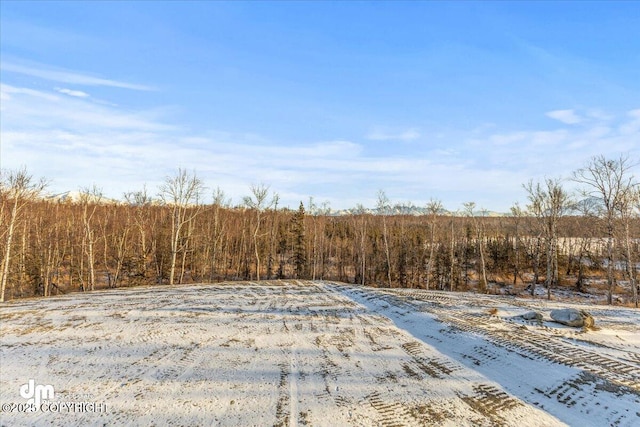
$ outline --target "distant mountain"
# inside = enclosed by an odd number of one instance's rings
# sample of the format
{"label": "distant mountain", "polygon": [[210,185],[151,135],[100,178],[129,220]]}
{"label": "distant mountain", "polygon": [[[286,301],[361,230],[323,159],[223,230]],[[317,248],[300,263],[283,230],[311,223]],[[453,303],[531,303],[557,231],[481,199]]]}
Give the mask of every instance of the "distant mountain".
{"label": "distant mountain", "polygon": [[68,191],[66,192],[50,195],[44,197],[46,200],[59,202],[64,203],[79,203],[86,195],[88,202],[96,202],[104,204],[117,204],[122,202],[119,200],[96,195],[89,193],[84,193],[80,191]]}
{"label": "distant mountain", "polygon": [[[389,209],[388,215],[402,215],[425,216],[429,214],[429,213],[426,207],[398,205]],[[362,208],[349,208],[351,209],[332,210],[327,214],[337,216],[346,215],[363,214],[378,215],[382,213],[377,209]],[[512,214],[492,211],[479,211],[474,211],[474,216],[499,217],[505,217],[512,216]],[[451,211],[443,209],[437,214],[445,216],[463,216],[463,213],[459,211]]]}
{"label": "distant mountain", "polygon": [[[337,210],[330,209],[316,212],[319,215],[340,216],[361,214],[378,215],[382,214],[381,210],[374,208],[365,208],[361,206],[352,208]],[[405,205],[400,204],[390,207],[386,214],[391,215],[400,215],[427,216],[429,213],[426,207],[421,207],[413,205]],[[54,201],[62,203],[77,203],[81,202],[84,193],[80,191],[69,191],[61,193],[53,194],[44,196],[44,200]],[[117,204],[124,203],[124,201],[105,197],[98,197],[92,194],[88,194],[88,201],[93,202],[98,202],[102,204]],[[482,211],[478,210],[474,212],[474,216],[499,217],[512,216],[512,213],[504,213],[492,211]],[[462,211],[450,211],[442,208],[437,214],[443,216],[463,216]],[[154,199],[151,204],[161,204],[159,200]],[[240,209],[244,207],[239,206],[235,208]]]}

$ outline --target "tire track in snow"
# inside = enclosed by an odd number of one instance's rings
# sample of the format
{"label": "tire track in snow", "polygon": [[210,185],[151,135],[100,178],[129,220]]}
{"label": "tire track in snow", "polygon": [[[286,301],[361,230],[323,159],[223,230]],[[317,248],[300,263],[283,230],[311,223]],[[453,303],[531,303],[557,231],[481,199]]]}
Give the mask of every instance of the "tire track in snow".
{"label": "tire track in snow", "polygon": [[291,373],[290,370],[290,365],[283,363],[280,366],[280,374],[278,388],[278,394],[279,396],[276,407],[276,420],[273,427],[289,427],[293,422],[292,418],[296,415],[291,413],[291,392],[290,387],[288,384]]}
{"label": "tire track in snow", "polygon": [[[610,386],[606,381],[588,372],[580,372],[572,377],[559,382],[543,390],[535,388],[535,392],[549,399],[553,399],[569,408],[576,406],[587,409],[592,417],[596,417],[607,419],[610,425],[614,426],[625,425],[632,425],[634,424],[624,423],[634,416],[630,410],[625,411],[621,411],[602,405],[598,402],[594,405],[593,400],[594,393],[600,390],[609,388]],[[640,413],[636,413],[636,417],[640,417]],[[615,393],[618,390],[610,390]]]}
{"label": "tire track in snow", "polygon": [[404,405],[398,402],[391,400],[389,396],[386,396],[378,391],[375,391],[366,397],[366,401],[377,411],[380,416],[380,425],[384,427],[403,427],[418,426],[417,422]]}
{"label": "tire track in snow", "polygon": [[439,359],[425,356],[421,350],[423,345],[415,340],[401,345],[402,347],[412,358],[415,364],[425,373],[431,377],[442,379],[461,369],[459,365],[453,362],[452,360],[443,358]]}
{"label": "tire track in snow", "polygon": [[478,384],[473,386],[474,395],[467,395],[459,393],[458,396],[475,411],[479,413],[484,417],[489,419],[494,426],[504,426],[509,425],[508,418],[504,413],[523,405],[520,401],[493,386],[484,384]]}
{"label": "tire track in snow", "polygon": [[[575,346],[561,338],[537,333],[521,327],[516,331],[496,328],[496,319],[481,313],[464,311],[464,309],[451,307],[447,310],[431,308],[421,309],[432,314],[442,322],[450,325],[460,331],[485,337],[494,343],[517,353],[527,358],[541,358],[567,366],[585,370],[610,382],[615,385],[631,389],[640,394],[640,363],[628,362],[603,355],[597,352]],[[391,304],[395,305],[408,303],[406,299],[400,299],[391,295],[385,295],[380,298]],[[414,303],[414,310],[418,309]]]}
{"label": "tire track in snow", "polygon": [[627,363],[622,361],[603,356],[593,351],[582,349],[552,338],[543,336],[523,329],[516,332],[510,331],[494,331],[477,327],[467,319],[461,320],[449,317],[448,321],[464,330],[484,335],[496,344],[529,357],[540,357],[567,366],[582,369],[608,381],[615,385],[634,390],[640,397],[640,365]]}
{"label": "tire track in snow", "polygon": [[292,348],[290,355],[289,380],[289,401],[290,405],[289,412],[290,412],[289,425],[291,427],[298,427],[298,379],[299,373],[297,363],[297,357],[295,349]]}
{"label": "tire track in snow", "polygon": [[[520,397],[543,409],[551,401],[555,401],[569,409],[578,406],[577,411],[600,420],[605,420],[612,425],[634,425],[640,417],[640,411],[635,412],[624,405],[601,405],[597,396],[615,400],[615,396],[624,396],[625,402],[633,401],[640,405],[640,364],[635,363],[636,353],[627,353],[630,357],[620,358],[598,353],[598,347],[593,350],[580,347],[568,340],[565,335],[552,335],[509,322],[502,323],[499,318],[490,316],[484,312],[468,312],[465,304],[424,304],[411,298],[399,298],[387,291],[365,290],[351,287],[349,291],[377,305],[384,301],[382,308],[396,318],[403,318],[390,307],[411,303],[414,307],[414,312],[427,312],[439,322],[449,326],[439,332],[460,339],[460,332],[484,338],[490,345],[473,346],[474,352],[459,353],[462,358],[470,360],[477,367],[504,358],[491,348],[503,348],[526,359],[554,363],[578,369],[579,373],[573,378],[564,378],[555,385],[541,389],[532,389],[529,395],[519,393]],[[480,414],[489,414],[496,410],[507,411],[513,408],[509,395],[498,390],[475,388],[473,395],[460,394],[459,397]],[[494,422],[498,424],[509,418],[496,413]],[[410,375],[417,375],[417,370],[408,365],[404,369]],[[536,395],[548,399],[538,399]],[[486,309],[487,305],[478,308]]]}

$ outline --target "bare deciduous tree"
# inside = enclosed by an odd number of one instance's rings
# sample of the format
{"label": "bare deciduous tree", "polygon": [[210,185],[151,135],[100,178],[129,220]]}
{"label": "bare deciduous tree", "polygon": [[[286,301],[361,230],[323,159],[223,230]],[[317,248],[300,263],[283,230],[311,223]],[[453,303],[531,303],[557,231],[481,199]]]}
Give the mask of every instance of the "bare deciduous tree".
{"label": "bare deciduous tree", "polygon": [[475,202],[467,202],[463,204],[465,214],[471,219],[476,231],[476,237],[480,258],[481,274],[478,288],[480,292],[485,292],[488,283],[487,279],[485,258],[484,255],[484,229],[483,225],[474,214]]}
{"label": "bare deciduous tree", "polygon": [[523,210],[517,202],[510,208],[515,228],[514,244],[513,242],[514,252],[514,262],[513,266],[514,270],[513,284],[515,287],[519,274],[519,270],[520,266],[519,262],[520,236],[520,224],[524,215]]}
{"label": "bare deciduous tree", "polygon": [[[635,280],[631,282],[633,286],[634,284],[633,295],[634,299],[635,307],[638,308],[639,302],[638,303],[639,295],[638,296],[640,290],[638,284],[637,269],[630,263],[629,263],[632,269],[631,275],[635,274]],[[640,219],[640,185],[636,185],[635,196],[633,197],[634,215],[635,219]]]}
{"label": "bare deciduous tree", "polygon": [[635,307],[638,308],[638,291],[636,281],[635,265],[631,248],[632,246],[630,230],[632,219],[639,215],[637,209],[640,208],[640,184],[636,183],[632,183],[632,188],[622,196],[618,207],[620,218],[622,219],[623,233],[623,246],[626,269],[632,291],[632,296]]}
{"label": "bare deciduous tree", "polygon": [[[355,235],[354,244],[358,243],[358,250],[354,252],[354,256],[357,252],[355,259],[358,264],[353,266],[356,273],[354,279],[355,284],[360,278],[360,283],[363,287],[366,282],[366,270],[367,266],[366,261],[366,257],[367,219],[366,210],[364,206],[360,204],[357,204],[353,211],[353,228],[356,232]],[[359,224],[358,223],[357,219],[360,219]]]}
{"label": "bare deciduous tree", "polygon": [[386,268],[388,287],[392,287],[391,272],[391,266],[389,246],[388,239],[388,233],[387,229],[386,218],[390,212],[390,202],[388,198],[383,190],[379,190],[378,194],[377,211],[379,215],[382,215],[383,227],[383,238],[385,250],[386,262]]}
{"label": "bare deciduous tree", "polygon": [[[95,288],[95,266],[94,245],[96,240],[92,223],[92,220],[98,205],[102,201],[103,194],[101,189],[94,185],[91,188],[87,187],[80,190],[79,198],[80,203],[83,209],[83,213],[82,217],[84,234],[82,242],[82,251],[87,257],[87,265],[89,270],[88,285],[89,290],[93,291]],[[85,286],[83,282],[83,290],[87,290]]]}
{"label": "bare deciduous tree", "polygon": [[149,211],[152,203],[152,199],[148,194],[146,184],[141,190],[130,192],[124,194],[125,200],[133,211],[133,221],[138,232],[139,239],[138,250],[136,257],[137,262],[136,275],[143,278],[147,278],[147,256],[151,250],[148,244],[147,226],[151,221],[151,215]]}
{"label": "bare deciduous tree", "polygon": [[575,171],[573,175],[573,180],[586,186],[582,192],[585,197],[596,197],[599,201],[599,218],[603,221],[607,243],[607,278],[608,290],[607,299],[609,304],[613,303],[612,295],[615,282],[614,270],[615,262],[614,242],[615,238],[615,221],[619,214],[621,206],[634,187],[634,179],[631,172],[632,164],[628,156],[623,155],[615,159],[609,159],[601,155],[592,158],[586,166]]}
{"label": "bare deciduous tree", "polygon": [[217,187],[213,194],[213,205],[212,203],[213,216],[208,223],[209,227],[208,237],[210,241],[211,250],[210,261],[210,267],[209,280],[213,282],[216,271],[216,262],[218,261],[220,249],[225,232],[226,222],[221,214],[221,210],[229,206],[230,202],[223,190]]}
{"label": "bare deciduous tree", "polygon": [[200,213],[201,207],[201,197],[205,188],[203,183],[197,176],[195,172],[191,173],[181,168],[180,168],[175,176],[167,176],[164,182],[160,187],[159,197],[166,204],[170,206],[172,210],[171,221],[171,252],[169,282],[170,285],[174,285],[177,256],[180,252],[184,250],[191,236],[188,232],[185,237],[185,228],[189,233],[193,229],[188,226],[195,217]]}
{"label": "bare deciduous tree", "polygon": [[[8,170],[0,172],[0,219],[3,231],[2,236],[5,240],[0,281],[0,302],[4,302],[5,298],[5,293],[8,279],[11,255],[11,247],[15,228],[20,219],[21,212],[24,206],[38,197],[47,185],[46,181],[42,179],[35,181],[32,176],[27,172],[26,167],[15,171]],[[7,206],[7,212],[8,218],[5,220],[5,206]]]}
{"label": "bare deciduous tree", "polygon": [[[591,244],[597,237],[597,231],[590,227],[586,227],[579,235],[577,243],[577,258],[576,262],[578,271],[576,280],[575,287],[578,292],[586,292],[585,273],[585,260],[592,257],[591,248]],[[583,199],[575,203],[575,209],[579,216],[575,219],[578,224],[594,217],[594,206],[593,199]]]}
{"label": "bare deciduous tree", "polygon": [[558,236],[557,229],[559,220],[563,216],[572,208],[573,202],[567,192],[563,189],[560,179],[554,179],[546,178],[543,186],[540,182],[535,184],[531,181],[524,185],[525,190],[527,191],[530,202],[529,208],[541,222],[544,233],[546,245],[546,276],[545,285],[547,289],[547,298],[551,299],[551,289],[558,285]]}
{"label": "bare deciduous tree", "polygon": [[429,252],[429,259],[427,265],[426,277],[425,284],[426,290],[430,289],[430,281],[431,273],[433,268],[434,260],[435,237],[435,233],[436,219],[438,214],[442,211],[443,207],[441,201],[437,200],[431,199],[428,203],[426,207],[429,220],[430,235]]}
{"label": "bare deciduous tree", "polygon": [[250,186],[251,196],[245,196],[243,200],[245,205],[250,209],[255,210],[256,214],[256,223],[253,234],[254,251],[256,262],[256,280],[260,280],[260,258],[258,240],[262,218],[263,211],[277,203],[278,199],[277,194],[274,194],[271,201],[269,203],[267,200],[270,187],[262,183],[260,184],[253,184]]}

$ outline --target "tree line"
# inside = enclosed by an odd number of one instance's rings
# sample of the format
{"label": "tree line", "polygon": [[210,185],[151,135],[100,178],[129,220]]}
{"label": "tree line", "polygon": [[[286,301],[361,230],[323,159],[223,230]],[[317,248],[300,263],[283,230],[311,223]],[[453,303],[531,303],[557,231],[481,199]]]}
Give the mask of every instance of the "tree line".
{"label": "tree line", "polygon": [[99,187],[83,188],[77,201],[57,201],[43,197],[47,182],[34,179],[25,169],[1,171],[0,188],[1,300],[116,287],[238,280],[289,279],[336,280],[364,285],[483,292],[512,287],[526,287],[533,296],[542,285],[550,298],[553,288],[566,287],[585,292],[590,278],[605,278],[608,303],[614,303],[613,294],[621,293],[638,306],[637,265],[640,261],[640,187],[631,170],[637,165],[624,155],[614,159],[598,156],[570,176],[582,188],[578,194],[569,194],[562,179],[552,178],[524,183],[528,203],[523,207],[514,203],[509,216],[492,217],[469,201],[454,215],[444,211],[441,201],[431,199],[420,216],[395,211],[384,191],[379,192],[375,209],[369,211],[360,206],[344,215],[334,215],[311,200],[296,210],[280,207],[278,195],[265,184],[252,185],[241,206],[232,206],[222,190],[214,190],[212,203],[202,203],[207,188],[195,173],[181,169],[166,178],[154,196],[145,188],[125,194],[123,203],[106,203]]}

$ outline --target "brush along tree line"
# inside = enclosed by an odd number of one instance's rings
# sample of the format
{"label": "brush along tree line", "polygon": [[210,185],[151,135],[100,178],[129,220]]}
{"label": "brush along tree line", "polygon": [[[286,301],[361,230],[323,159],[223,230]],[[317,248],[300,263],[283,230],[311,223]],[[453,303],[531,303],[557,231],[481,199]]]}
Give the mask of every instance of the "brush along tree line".
{"label": "brush along tree line", "polygon": [[637,304],[637,264],[640,260],[640,187],[632,173],[633,162],[626,156],[613,159],[597,156],[570,177],[582,187],[580,195],[569,195],[559,178],[523,184],[528,197],[525,208],[515,203],[509,216],[489,217],[469,201],[457,215],[446,214],[438,200],[429,201],[423,215],[398,214],[383,191],[378,192],[378,203],[373,213],[359,206],[349,214],[337,216],[311,202],[305,207],[302,201],[297,211],[278,207],[278,196],[263,184],[252,186],[241,207],[233,207],[220,189],[215,190],[212,204],[201,203],[206,189],[196,174],[181,169],[167,178],[153,197],[144,189],[126,194],[122,203],[105,203],[98,187],[82,189],[78,201],[64,202],[43,198],[46,181],[36,181],[25,169],[2,172],[0,190],[0,300],[125,286],[287,278],[335,280],[365,285],[446,290],[476,290],[482,293],[500,286],[526,287],[532,294],[543,286],[550,298],[553,288],[566,287],[585,292],[589,279],[600,278],[610,304],[615,293]]}

